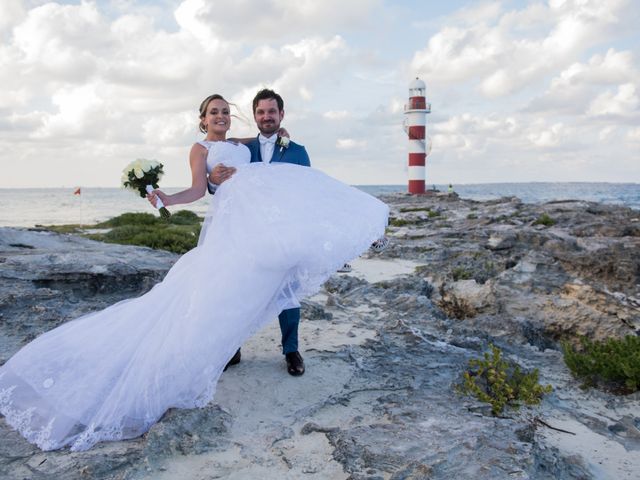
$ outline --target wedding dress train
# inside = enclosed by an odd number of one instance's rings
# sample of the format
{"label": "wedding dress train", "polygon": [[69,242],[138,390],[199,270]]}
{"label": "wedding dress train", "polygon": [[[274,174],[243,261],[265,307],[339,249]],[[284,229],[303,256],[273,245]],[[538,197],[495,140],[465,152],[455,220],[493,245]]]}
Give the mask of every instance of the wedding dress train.
{"label": "wedding dress train", "polygon": [[220,161],[238,167],[235,175],[221,186],[213,196],[198,246],[181,257],[158,285],[140,297],[124,301],[69,322],[34,339],[0,367],[0,414],[29,441],[46,451],[70,446],[72,450],[86,450],[99,441],[133,438],[147,431],[169,408],[204,407],[212,398],[223,367],[245,340],[284,309],[299,306],[300,299],[317,291],[325,280],[343,264],[359,255],[384,233],[389,207],[375,198],[335,180],[314,169],[287,164],[248,164],[247,148],[217,141],[210,149],[208,168]]}

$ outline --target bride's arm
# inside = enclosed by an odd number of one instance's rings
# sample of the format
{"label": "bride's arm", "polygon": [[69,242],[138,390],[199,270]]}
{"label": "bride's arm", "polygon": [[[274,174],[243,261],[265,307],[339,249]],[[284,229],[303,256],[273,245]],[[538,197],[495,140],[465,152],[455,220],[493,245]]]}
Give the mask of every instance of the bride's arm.
{"label": "bride's arm", "polygon": [[189,188],[171,195],[166,194],[160,190],[155,190],[147,196],[148,200],[155,206],[156,197],[159,197],[166,206],[189,203],[193,202],[204,196],[207,186],[207,181],[206,162],[207,152],[206,148],[198,144],[194,144],[191,150],[189,158],[192,175],[192,186]]}

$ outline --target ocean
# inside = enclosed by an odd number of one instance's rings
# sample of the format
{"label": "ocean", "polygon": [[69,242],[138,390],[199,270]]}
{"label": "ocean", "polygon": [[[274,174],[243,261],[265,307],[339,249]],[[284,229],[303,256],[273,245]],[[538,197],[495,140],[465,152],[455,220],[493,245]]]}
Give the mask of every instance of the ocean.
{"label": "ocean", "polygon": [[[88,225],[103,221],[126,212],[154,212],[153,208],[143,199],[131,192],[118,188],[83,188],[80,195],[73,195],[73,188],[32,188],[10,189],[0,189],[0,226],[21,227],[33,227],[37,225],[81,224]],[[515,196],[528,203],[535,203],[556,200],[575,199],[622,205],[635,209],[640,210],[640,183],[537,183],[504,183],[453,185],[454,191],[464,198],[479,200],[488,200],[508,196]],[[368,185],[356,187],[374,195],[398,192],[406,192],[406,185]],[[189,205],[173,207],[173,209],[189,209],[202,216],[206,211],[210,197],[206,195],[203,199]],[[434,185],[438,189],[446,192],[449,185]],[[165,188],[166,193],[175,193],[179,188]]]}

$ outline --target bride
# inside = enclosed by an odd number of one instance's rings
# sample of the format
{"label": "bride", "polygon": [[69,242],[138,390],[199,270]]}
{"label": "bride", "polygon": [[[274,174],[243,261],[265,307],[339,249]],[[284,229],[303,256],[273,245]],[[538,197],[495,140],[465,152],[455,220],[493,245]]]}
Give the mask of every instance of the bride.
{"label": "bride", "polygon": [[228,361],[246,339],[285,309],[298,307],[300,299],[316,292],[327,278],[347,261],[358,256],[384,233],[389,207],[373,197],[337,181],[312,168],[283,163],[251,163],[248,147],[225,140],[230,124],[229,104],[217,94],[204,101],[200,119],[206,130],[206,139],[193,145],[190,155],[192,187],[171,196],[155,191],[166,205],[191,202],[205,195],[208,173],[219,163],[236,168],[236,173],[221,184],[211,201],[197,247],[182,256],[159,284],[138,298],[126,300],[61,325],[28,343],[0,368],[0,410],[8,424],[45,451],[69,446],[74,451],[90,449],[98,441],[128,439],[144,434],[169,408],[204,407],[213,397],[218,379]]}

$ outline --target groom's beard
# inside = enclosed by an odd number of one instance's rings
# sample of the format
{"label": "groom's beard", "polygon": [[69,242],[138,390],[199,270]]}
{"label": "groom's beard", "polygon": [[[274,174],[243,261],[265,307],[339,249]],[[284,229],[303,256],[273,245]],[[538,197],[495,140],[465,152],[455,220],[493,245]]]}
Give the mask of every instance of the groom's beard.
{"label": "groom's beard", "polygon": [[280,127],[280,124],[275,121],[271,120],[273,121],[264,121],[258,124],[259,131],[264,135],[267,136],[271,135],[277,131]]}

